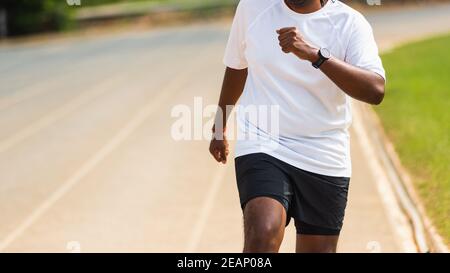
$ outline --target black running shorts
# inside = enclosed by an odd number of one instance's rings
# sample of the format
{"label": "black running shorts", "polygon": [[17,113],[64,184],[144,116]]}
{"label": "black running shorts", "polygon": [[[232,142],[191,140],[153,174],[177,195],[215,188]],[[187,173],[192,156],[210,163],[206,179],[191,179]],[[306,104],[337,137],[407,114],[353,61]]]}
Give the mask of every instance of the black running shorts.
{"label": "black running shorts", "polygon": [[334,177],[317,174],[302,170],[266,154],[262,153],[256,153],[235,158],[235,163],[237,182],[241,206],[243,210],[247,202],[256,197],[270,197],[280,202],[286,210],[288,216],[286,225],[289,225],[290,217],[294,219],[296,228],[298,234],[312,235],[339,235],[343,222],[347,200],[350,178],[344,177]]}

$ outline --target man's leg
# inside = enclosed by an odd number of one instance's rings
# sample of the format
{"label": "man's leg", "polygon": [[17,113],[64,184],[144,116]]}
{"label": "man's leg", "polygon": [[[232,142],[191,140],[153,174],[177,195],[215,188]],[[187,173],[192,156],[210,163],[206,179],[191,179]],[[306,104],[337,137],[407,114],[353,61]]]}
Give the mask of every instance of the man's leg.
{"label": "man's leg", "polygon": [[244,253],[257,253],[278,252],[283,239],[286,221],[286,211],[281,203],[272,198],[266,197],[259,197],[249,201],[245,206],[244,213]]}
{"label": "man's leg", "polygon": [[309,235],[297,234],[296,247],[296,252],[299,253],[336,253],[337,246],[339,237],[338,235]]}

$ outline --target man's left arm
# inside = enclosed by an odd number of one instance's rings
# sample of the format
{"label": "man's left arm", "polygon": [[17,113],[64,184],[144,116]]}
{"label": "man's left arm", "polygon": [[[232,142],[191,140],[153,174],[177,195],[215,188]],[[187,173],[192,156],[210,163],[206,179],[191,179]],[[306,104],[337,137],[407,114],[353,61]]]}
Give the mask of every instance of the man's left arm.
{"label": "man's left arm", "polygon": [[[385,79],[381,76],[374,72],[359,68],[333,57],[331,57],[320,66],[320,70],[329,78],[341,89],[350,96],[357,100],[376,105],[380,104],[383,100],[385,92]],[[309,61],[316,62],[318,49],[314,55],[316,58]]]}
{"label": "man's left arm", "polygon": [[[385,89],[385,79],[377,73],[354,66],[338,59],[332,56],[320,66],[320,70],[338,86],[342,90],[351,97],[364,102],[377,105],[381,103],[384,97]],[[293,53],[299,58],[313,63],[319,59],[319,49],[307,43],[295,27],[288,27],[277,31],[280,44],[282,51],[286,53]]]}

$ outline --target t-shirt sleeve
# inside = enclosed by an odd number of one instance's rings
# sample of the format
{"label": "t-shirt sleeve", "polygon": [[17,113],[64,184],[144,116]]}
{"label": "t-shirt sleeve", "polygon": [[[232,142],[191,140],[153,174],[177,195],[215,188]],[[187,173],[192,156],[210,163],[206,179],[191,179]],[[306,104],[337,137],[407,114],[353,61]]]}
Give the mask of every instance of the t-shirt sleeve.
{"label": "t-shirt sleeve", "polygon": [[245,55],[245,50],[246,46],[245,39],[246,30],[245,21],[245,14],[244,14],[242,1],[240,1],[235,14],[230,33],[223,60],[224,64],[228,67],[235,69],[244,69],[248,67],[247,61]]}
{"label": "t-shirt sleeve", "polygon": [[386,79],[385,73],[379,53],[377,45],[374,36],[372,28],[367,20],[361,15],[358,15],[355,19],[352,29],[349,44],[347,48],[345,60],[348,63],[360,68],[368,70],[376,73],[380,75],[385,79]]}

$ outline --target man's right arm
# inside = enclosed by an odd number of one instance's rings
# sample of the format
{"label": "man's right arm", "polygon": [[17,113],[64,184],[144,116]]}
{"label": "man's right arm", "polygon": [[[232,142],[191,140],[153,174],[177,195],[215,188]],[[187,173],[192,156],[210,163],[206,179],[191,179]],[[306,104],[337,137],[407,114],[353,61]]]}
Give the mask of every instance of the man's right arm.
{"label": "man's right arm", "polygon": [[218,110],[215,124],[213,128],[213,137],[210,144],[210,152],[217,161],[225,164],[229,153],[227,140],[225,134],[227,121],[230,114],[227,110],[227,106],[234,106],[240,97],[244,89],[248,73],[247,69],[238,70],[227,67],[225,73],[218,105]]}

